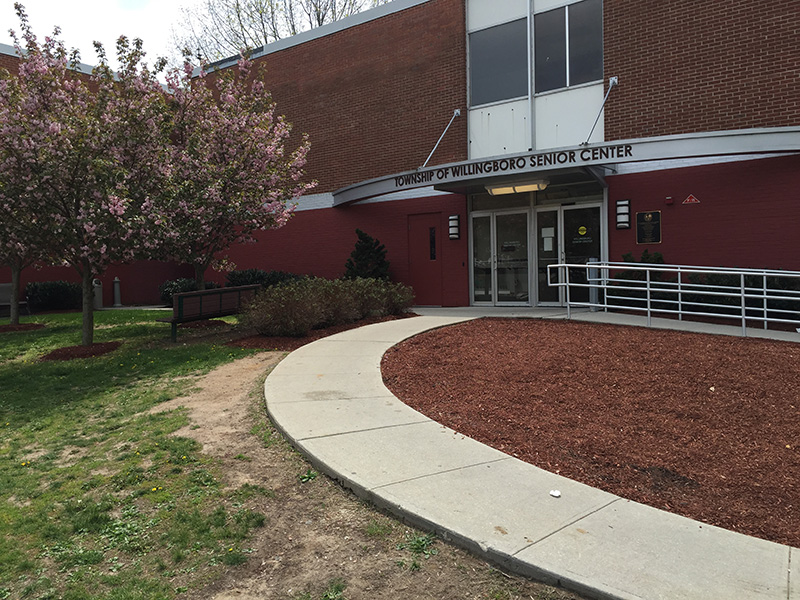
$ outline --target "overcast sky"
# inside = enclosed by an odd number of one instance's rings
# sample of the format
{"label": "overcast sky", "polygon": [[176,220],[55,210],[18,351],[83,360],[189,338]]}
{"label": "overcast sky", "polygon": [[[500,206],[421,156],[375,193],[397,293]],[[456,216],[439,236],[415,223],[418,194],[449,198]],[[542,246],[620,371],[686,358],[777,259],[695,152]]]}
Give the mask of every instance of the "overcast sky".
{"label": "overcast sky", "polygon": [[[195,0],[22,0],[33,30],[40,42],[58,25],[62,29],[61,37],[68,49],[79,48],[82,63],[93,65],[97,63],[96,56],[92,42],[97,40],[103,43],[112,66],[115,66],[116,40],[121,34],[133,38],[140,37],[143,41],[148,63],[152,64],[157,56],[171,57],[175,54],[171,46],[171,29],[177,22],[180,16],[180,6],[191,6]],[[8,29],[14,29],[19,36],[19,23],[14,8],[14,0],[0,0],[0,43],[13,44]]]}

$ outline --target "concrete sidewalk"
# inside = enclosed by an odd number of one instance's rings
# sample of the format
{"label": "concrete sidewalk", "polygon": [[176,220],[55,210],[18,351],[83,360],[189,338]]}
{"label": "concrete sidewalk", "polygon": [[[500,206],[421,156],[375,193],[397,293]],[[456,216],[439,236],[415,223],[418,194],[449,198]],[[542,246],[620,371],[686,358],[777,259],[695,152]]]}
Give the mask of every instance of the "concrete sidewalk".
{"label": "concrete sidewalk", "polygon": [[[642,599],[742,600],[750,599],[800,600],[800,550],[724,530],[632,502],[539,469],[446,428],[400,402],[382,383],[379,364],[385,351],[402,340],[429,329],[451,325],[485,314],[475,309],[416,310],[428,315],[366,326],[316,341],[291,353],[270,374],[264,387],[269,415],[290,441],[320,469],[363,497],[414,524],[430,530],[510,570],[597,598]],[[562,310],[519,309],[515,315],[493,312],[499,316],[526,316],[542,318],[566,318]],[[572,317],[597,321],[598,312]]]}

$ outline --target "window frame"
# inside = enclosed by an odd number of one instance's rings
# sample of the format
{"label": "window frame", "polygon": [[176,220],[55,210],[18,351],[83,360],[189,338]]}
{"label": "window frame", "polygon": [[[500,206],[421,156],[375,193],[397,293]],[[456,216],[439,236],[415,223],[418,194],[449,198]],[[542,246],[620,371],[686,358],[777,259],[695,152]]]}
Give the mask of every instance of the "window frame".
{"label": "window frame", "polygon": [[[571,44],[570,35],[571,30],[570,23],[570,11],[572,7],[592,0],[578,0],[574,2],[568,2],[563,5],[539,12],[531,13],[531,20],[530,27],[532,32],[530,49],[531,55],[530,63],[532,72],[531,91],[533,96],[539,96],[569,89],[596,84],[604,80],[604,33],[603,10],[603,0],[595,0],[599,3],[600,15],[599,47],[600,61],[600,74],[598,78],[574,83],[572,81],[571,67],[570,63],[571,57],[570,48]],[[564,21],[563,53],[564,59],[563,70],[565,85],[539,90],[537,84],[537,59],[535,30],[536,26],[536,16],[551,13],[561,10]]]}
{"label": "window frame", "polygon": [[[469,108],[484,107],[524,99],[530,95],[531,87],[531,68],[530,47],[531,49],[530,21],[528,17],[517,18],[512,20],[467,32],[467,60],[468,88],[467,92]],[[471,41],[472,35],[484,33],[490,30],[509,25],[521,23],[519,22],[525,22],[525,50],[523,59],[525,64],[525,79],[524,92],[520,94],[478,102],[473,102],[475,79],[473,72],[473,66],[474,54]]]}

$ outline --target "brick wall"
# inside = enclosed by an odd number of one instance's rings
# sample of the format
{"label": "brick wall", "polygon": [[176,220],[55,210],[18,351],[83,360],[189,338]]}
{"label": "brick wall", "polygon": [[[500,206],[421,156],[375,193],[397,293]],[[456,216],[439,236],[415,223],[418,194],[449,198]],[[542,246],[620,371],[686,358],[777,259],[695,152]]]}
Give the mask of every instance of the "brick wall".
{"label": "brick wall", "polygon": [[[329,191],[370,178],[416,168],[422,165],[456,109],[466,107],[465,19],[463,0],[433,0],[424,4],[257,59],[266,69],[265,80],[279,111],[293,124],[295,136],[306,131],[310,136],[311,148],[306,172],[320,183],[316,191]],[[432,160],[433,164],[467,159],[466,118],[455,121]]]}
{"label": "brick wall", "polygon": [[667,0],[652,1],[631,0],[604,0],[605,76],[620,76],[620,86],[612,92],[605,110],[605,133],[608,140],[705,131],[800,125],[800,5],[798,0]]}
{"label": "brick wall", "polygon": [[13,74],[17,74],[18,72],[19,58],[15,55],[8,55],[0,52],[0,69],[4,69]]}

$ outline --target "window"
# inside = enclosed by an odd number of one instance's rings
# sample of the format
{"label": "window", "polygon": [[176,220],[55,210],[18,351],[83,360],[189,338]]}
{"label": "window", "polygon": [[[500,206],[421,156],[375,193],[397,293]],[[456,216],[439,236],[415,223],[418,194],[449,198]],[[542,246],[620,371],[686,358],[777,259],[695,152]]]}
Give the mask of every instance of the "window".
{"label": "window", "polygon": [[534,15],[535,90],[537,93],[603,79],[602,0],[583,0],[567,7],[552,10]]}
{"label": "window", "polygon": [[469,35],[470,83],[470,105],[472,106],[524,96],[528,95],[528,51],[527,18],[474,32]]}

